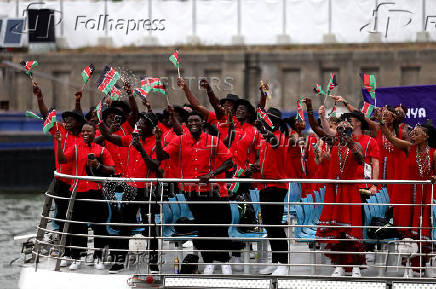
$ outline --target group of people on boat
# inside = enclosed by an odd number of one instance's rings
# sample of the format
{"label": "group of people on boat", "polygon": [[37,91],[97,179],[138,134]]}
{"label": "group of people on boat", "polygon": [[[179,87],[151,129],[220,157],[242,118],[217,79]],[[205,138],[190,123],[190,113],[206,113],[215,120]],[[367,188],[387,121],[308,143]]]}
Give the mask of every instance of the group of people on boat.
{"label": "group of people on boat", "polygon": [[[264,111],[267,99],[265,85],[260,86],[260,101],[254,106],[247,100],[231,94],[219,100],[206,79],[201,80],[200,86],[207,95],[213,111],[206,108],[192,92],[183,78],[178,78],[177,84],[184,92],[189,103],[182,106],[169,105],[160,113],[155,113],[147,100],[143,99],[144,111],[139,109],[132,89],[128,83],[123,84],[127,101],[109,100],[97,108],[92,107],[84,116],[80,103],[82,91],[75,93],[76,105],[74,109],[62,113],[62,120],[49,131],[53,137],[56,169],[59,173],[76,176],[112,176],[128,178],[151,178],[200,179],[199,183],[178,182],[169,184],[163,192],[167,195],[181,193],[185,195],[196,224],[231,224],[231,212],[228,201],[238,190],[225,183],[213,183],[212,179],[228,178],[281,179],[328,179],[349,180],[358,179],[431,180],[435,173],[435,130],[431,124],[419,124],[412,128],[403,122],[407,111],[404,106],[375,108],[374,118],[369,119],[341,96],[330,96],[339,104],[343,104],[349,112],[338,117],[327,114],[324,105],[318,108],[319,119],[315,118],[311,99],[307,97],[302,100],[305,105],[311,130],[308,135],[306,119],[299,114],[284,119],[279,108],[271,107]],[[334,184],[301,184],[301,199],[322,187],[326,189],[317,237],[332,252],[327,255],[336,266],[332,276],[342,276],[349,270],[355,278],[361,276],[359,265],[365,265],[365,254],[358,254],[368,250],[363,241],[363,216],[361,206],[347,204],[361,203],[385,186],[389,195],[394,226],[398,226],[400,237],[424,241],[431,239],[431,213],[429,204],[433,201],[431,185],[381,185],[340,183]],[[61,266],[68,266],[68,259],[74,260],[68,268],[74,270],[79,268],[81,255],[87,245],[88,222],[94,228],[95,268],[105,270],[100,249],[107,247],[117,256],[109,271],[113,273],[123,270],[128,246],[128,238],[113,240],[97,237],[108,235],[106,226],[97,224],[108,221],[108,207],[106,202],[87,202],[80,199],[106,200],[112,198],[111,193],[121,192],[123,201],[144,201],[161,199],[161,192],[155,184],[135,181],[107,183],[56,177],[54,191],[58,219],[65,219],[71,192],[76,194],[71,223]],[[265,227],[271,248],[273,264],[259,270],[259,274],[287,275],[289,260],[287,235],[282,224],[285,198],[289,188],[288,183],[249,183],[249,189],[259,189],[262,223]],[[228,239],[228,226],[197,226],[199,239],[193,239],[193,246],[200,251],[204,264],[204,274],[214,274],[215,261],[221,263],[222,274],[232,274],[231,258],[236,263],[242,263],[237,251],[241,244]],[[119,206],[119,223],[134,224],[139,220],[145,224],[154,224],[159,209],[157,205],[125,202]],[[154,227],[148,227],[141,233],[152,239],[149,243],[149,266],[152,271],[158,270],[158,241],[155,237],[160,232]],[[42,115],[45,119],[50,111],[46,106],[40,87],[34,81],[33,88]],[[119,226],[119,236],[130,236],[133,229],[139,226]],[[428,256],[412,259],[412,265],[421,266],[428,261]],[[420,253],[430,253],[428,243],[424,242]],[[395,206],[395,204],[416,204],[409,206]],[[62,233],[64,223],[58,222]]]}

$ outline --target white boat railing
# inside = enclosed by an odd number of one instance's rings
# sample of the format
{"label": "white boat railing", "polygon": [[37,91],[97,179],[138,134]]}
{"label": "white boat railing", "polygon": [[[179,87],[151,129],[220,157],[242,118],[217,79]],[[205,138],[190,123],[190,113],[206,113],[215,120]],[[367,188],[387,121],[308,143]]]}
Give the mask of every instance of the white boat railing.
{"label": "white boat railing", "polygon": [[[52,186],[47,192],[40,224],[38,228],[36,245],[33,252],[37,264],[41,257],[57,259],[53,269],[59,271],[65,248],[102,251],[109,255],[114,252],[125,252],[146,257],[149,252],[157,252],[159,257],[157,264],[160,269],[160,275],[170,276],[175,273],[167,270],[169,264],[172,269],[178,264],[170,264],[167,259],[164,265],[163,255],[175,255],[182,262],[183,254],[181,244],[188,240],[223,240],[240,241],[243,245],[238,249],[220,250],[202,249],[201,252],[218,252],[241,253],[243,261],[236,264],[244,266],[244,274],[250,273],[250,269],[272,264],[268,259],[267,241],[271,240],[266,233],[267,228],[284,228],[287,238],[274,238],[274,240],[286,240],[288,245],[287,250],[274,252],[287,253],[290,261],[284,265],[291,269],[297,267],[307,267],[314,276],[328,276],[325,269],[339,266],[348,267],[358,267],[375,271],[377,276],[365,277],[361,278],[402,279],[398,276],[389,276],[384,273],[390,271],[412,269],[422,272],[430,267],[421,265],[423,260],[436,258],[436,253],[433,249],[434,241],[431,237],[435,229],[433,223],[433,186],[429,180],[342,180],[320,179],[283,179],[279,180],[243,178],[239,179],[211,179],[209,184],[220,183],[290,183],[309,184],[313,183],[322,185],[335,184],[382,184],[425,185],[431,187],[431,202],[419,204],[395,204],[381,201],[374,203],[330,203],[318,200],[304,202],[299,199],[291,201],[291,191],[283,202],[263,202],[255,200],[241,202],[229,200],[217,201],[194,201],[182,200],[170,201],[164,193],[164,186],[169,183],[199,183],[200,179],[127,178],[81,176],[72,176],[54,172],[55,177],[92,181],[101,183],[112,182],[146,182],[150,191],[156,191],[156,194],[148,194],[148,200],[113,200],[77,199],[77,192],[73,190],[70,198],[55,196]],[[413,240],[389,239],[370,239],[365,233],[363,238],[323,238],[317,235],[318,228],[336,229],[345,227],[337,224],[325,226],[318,223],[322,208],[327,205],[356,206],[357,211],[365,206],[371,210],[378,207],[421,206],[420,226],[391,226],[392,229],[419,230],[419,238]],[[254,206],[282,205],[288,208],[285,212],[282,224],[263,224],[258,214],[258,224],[242,224],[231,222],[207,224],[168,222],[164,208],[174,205],[189,205],[193,203],[213,205],[218,204],[232,206],[243,204],[250,204]],[[148,208],[149,213],[152,206],[158,207],[159,219],[151,218],[151,212],[148,217],[149,222],[134,223],[112,222],[91,222],[72,220],[72,213],[75,202],[97,202],[125,204],[138,204]],[[126,226],[143,230],[144,234],[140,238],[136,235],[130,236],[86,234],[75,234],[75,237],[119,240],[124,239],[144,241],[149,244],[150,240],[156,239],[159,243],[158,249],[140,248],[135,250],[112,248],[93,248],[70,245],[66,245],[67,237],[71,235],[70,224],[86,224],[100,226]],[[167,234],[166,229],[170,228],[174,229],[183,227],[212,227],[255,228],[256,232],[245,237],[243,233],[224,237],[172,234]],[[345,265],[341,264],[331,264],[322,259],[321,254],[354,255],[367,255],[375,252],[376,258],[374,264]],[[367,245],[366,251],[334,251],[326,249],[326,244],[333,242],[352,242]],[[401,260],[407,253],[397,251],[398,246],[409,242],[418,244],[418,250],[409,254],[419,258],[419,265],[411,266],[409,257],[406,264],[401,264]],[[66,219],[61,219],[50,215],[51,201],[56,199],[69,201]],[[297,206],[303,210],[309,205],[313,219],[308,223],[300,219],[305,217],[289,209]],[[422,227],[422,210],[430,206],[430,227]],[[64,223],[64,230],[60,232],[46,227],[49,222]],[[301,263],[293,261],[293,257],[299,254],[307,254],[311,257],[308,262]],[[53,244],[44,240],[44,234],[57,234],[60,238],[57,243]],[[249,248],[252,243],[257,244],[257,258],[255,262],[250,262],[249,255],[254,252]],[[381,228],[365,224],[362,216],[362,225],[347,227],[365,230]],[[53,256],[40,253],[43,247],[50,247],[52,251],[57,251],[58,255]],[[430,230],[430,240],[422,237],[422,230]],[[388,257],[399,259],[398,264],[389,264]],[[205,265],[209,263],[197,262],[190,265]],[[167,243],[175,243],[178,247],[171,248]],[[200,251],[193,247],[192,252],[197,255]],[[251,276],[258,276],[255,272],[251,272]],[[150,234],[153,229],[157,234]],[[297,244],[306,244],[309,246],[301,246]]]}

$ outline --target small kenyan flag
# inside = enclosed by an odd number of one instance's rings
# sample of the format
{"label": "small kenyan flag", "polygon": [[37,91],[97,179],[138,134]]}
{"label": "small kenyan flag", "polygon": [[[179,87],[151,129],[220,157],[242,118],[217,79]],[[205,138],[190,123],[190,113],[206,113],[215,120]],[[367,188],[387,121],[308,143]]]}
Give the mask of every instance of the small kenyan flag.
{"label": "small kenyan flag", "polygon": [[[238,191],[239,187],[239,182],[233,182],[229,188],[229,191],[233,193],[236,193]],[[234,178],[239,178],[243,175],[244,171],[242,168],[238,167],[238,168],[233,177]]]}
{"label": "small kenyan flag", "polygon": [[296,119],[302,121],[306,120],[305,119],[303,109],[301,105],[301,100],[298,100],[297,103],[297,112]]}
{"label": "small kenyan flag", "polygon": [[32,118],[40,120],[43,120],[43,118],[35,113],[30,111],[26,111],[25,114],[26,117]]}
{"label": "small kenyan flag", "polygon": [[265,111],[261,107],[257,107],[257,117],[261,119],[272,129],[274,129],[273,123],[272,122]]}
{"label": "small kenyan flag", "polygon": [[99,79],[97,82],[97,88],[105,94],[108,95],[111,93],[114,86],[117,81],[120,77],[120,74],[111,67],[110,66],[106,66]]}
{"label": "small kenyan flag", "polygon": [[95,66],[92,64],[88,65],[90,66],[85,67],[85,68],[82,73],[82,78],[85,84],[86,84],[92,75],[95,70]]}
{"label": "small kenyan flag", "polygon": [[149,92],[141,88],[136,88],[135,90],[134,88],[134,93],[139,96],[142,100],[145,100],[147,97]]}
{"label": "small kenyan flag", "polygon": [[142,78],[141,81],[141,88],[147,92],[153,91],[162,93],[162,94],[166,95],[168,93],[167,92],[164,85],[161,81],[160,78]]}
{"label": "small kenyan flag", "polygon": [[330,76],[330,78],[326,92],[328,96],[329,94],[330,96],[330,92],[337,86],[336,79],[336,75],[333,73],[331,73]]}
{"label": "small kenyan flag", "polygon": [[376,81],[375,75],[360,73],[360,76],[362,80],[364,88],[368,91],[372,99],[375,99]]}
{"label": "small kenyan flag", "polygon": [[367,102],[364,102],[364,104],[361,110],[361,112],[366,116],[364,117],[369,118],[371,117],[374,110],[374,105],[371,104]]}
{"label": "small kenyan flag", "polygon": [[32,74],[31,70],[38,65],[38,62],[36,61],[21,61],[20,64],[23,65],[26,71],[26,74],[30,75]]}
{"label": "small kenyan flag", "polygon": [[43,127],[43,132],[46,134],[52,129],[55,124],[56,120],[56,111],[57,110],[53,109],[48,114],[44,122]]}
{"label": "small kenyan flag", "polygon": [[316,85],[313,90],[317,95],[325,95],[325,93],[322,89],[321,85],[320,84],[316,84]]}
{"label": "small kenyan flag", "polygon": [[336,109],[336,105],[335,105],[329,115],[331,117],[336,117],[337,113],[336,115],[337,110]]}
{"label": "small kenyan flag", "polygon": [[105,99],[106,101],[106,96],[104,96],[100,101],[98,105],[97,105],[95,109],[96,109],[96,112],[99,122],[102,122],[102,111],[103,111],[106,104]]}
{"label": "small kenyan flag", "polygon": [[169,57],[169,59],[173,64],[176,68],[179,68],[179,55],[178,55],[179,53],[177,48],[174,53]]}
{"label": "small kenyan flag", "polygon": [[119,86],[115,84],[112,89],[110,95],[112,100],[118,100],[121,95],[121,91]]}

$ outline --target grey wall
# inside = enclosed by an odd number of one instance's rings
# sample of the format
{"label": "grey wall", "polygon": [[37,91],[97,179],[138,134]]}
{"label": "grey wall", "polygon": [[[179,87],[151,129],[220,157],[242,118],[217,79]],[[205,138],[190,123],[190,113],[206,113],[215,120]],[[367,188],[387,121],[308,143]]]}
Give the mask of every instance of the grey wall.
{"label": "grey wall", "polygon": [[[375,46],[339,46],[335,48],[314,46],[297,48],[263,47],[237,48],[183,48],[181,55],[181,71],[183,76],[191,78],[190,87],[203,103],[207,104],[206,94],[198,89],[198,81],[204,76],[214,79],[217,96],[222,97],[231,92],[250,99],[254,103],[258,98],[258,84],[261,79],[271,84],[272,92],[271,105],[278,106],[286,110],[294,110],[296,106],[296,98],[300,96],[312,96],[316,106],[322,101],[311,92],[316,81],[325,87],[330,72],[336,72],[339,86],[334,93],[344,96],[356,106],[360,100],[360,79],[358,75],[361,71],[377,74],[377,87],[436,83],[436,46],[381,44]],[[122,75],[134,82],[133,86],[138,87],[140,75],[169,77],[168,85],[170,102],[181,104],[185,102],[184,95],[176,86],[177,71],[167,59],[172,50],[161,48],[127,53],[97,53],[85,54],[78,52],[66,52],[42,55],[25,55],[17,54],[0,56],[0,59],[7,59],[18,64],[22,59],[39,61],[39,65],[36,70],[69,84],[46,78],[36,73],[34,77],[42,89],[48,106],[54,106],[60,111],[73,108],[74,102],[74,92],[82,86],[81,72],[86,65],[93,63],[98,69],[85,91],[82,103],[85,111],[92,105],[97,104],[101,95],[95,88],[99,72],[108,64],[129,72]],[[37,103],[31,92],[31,82],[25,74],[3,64],[0,68],[0,101],[4,104],[9,101],[9,111],[37,110]],[[148,96],[156,111],[166,105],[165,97],[157,94]]]}

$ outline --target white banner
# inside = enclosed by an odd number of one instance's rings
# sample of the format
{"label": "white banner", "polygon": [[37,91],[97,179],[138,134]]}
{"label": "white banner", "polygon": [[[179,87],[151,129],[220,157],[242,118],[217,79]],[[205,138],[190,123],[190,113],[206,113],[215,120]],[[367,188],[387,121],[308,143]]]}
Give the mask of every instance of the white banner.
{"label": "white banner", "polygon": [[42,5],[29,1],[20,1],[0,2],[0,16],[26,18],[26,7],[55,9],[55,24],[56,37],[65,37],[69,48],[79,48],[97,46],[99,37],[112,37],[113,47],[138,46],[148,45],[150,41],[148,37],[152,36],[158,45],[175,46],[188,43],[194,36],[202,45],[232,45],[232,36],[241,35],[246,45],[273,45],[278,43],[278,36],[284,34],[289,36],[291,44],[301,44],[322,43],[324,35],[330,32],[334,34],[338,43],[363,43],[368,42],[369,35],[378,32],[382,42],[415,42],[417,33],[427,31],[431,40],[436,40],[436,1],[426,1],[425,11],[421,0],[274,0],[144,0],[107,1],[105,6],[105,1],[64,1],[62,6],[60,1],[47,1]]}

